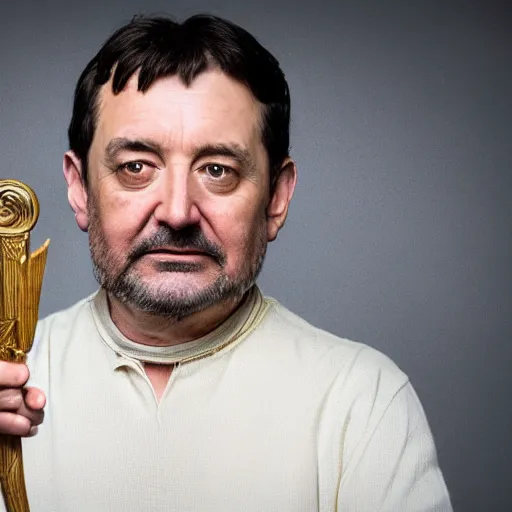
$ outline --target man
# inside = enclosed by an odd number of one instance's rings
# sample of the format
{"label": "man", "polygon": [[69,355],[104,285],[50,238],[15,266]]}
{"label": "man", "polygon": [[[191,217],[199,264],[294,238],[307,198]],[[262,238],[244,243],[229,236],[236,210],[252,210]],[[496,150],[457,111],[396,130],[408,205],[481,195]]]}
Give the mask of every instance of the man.
{"label": "man", "polygon": [[269,241],[274,240],[285,221],[296,180],[296,168],[289,156],[289,97],[287,84],[276,60],[243,29],[216,17],[194,16],[180,25],[166,19],[138,19],[114,33],[85,69],[78,82],[69,132],[70,149],[63,158],[68,195],[79,228],[89,233],[91,255],[100,290],[79,303],[40,322],[29,362],[33,386],[21,392],[29,376],[25,365],[0,365],[1,402],[0,431],[26,436],[23,447],[29,500],[36,511],[174,511],[257,512],[370,511],[448,511],[451,507],[425,416],[407,377],[386,357],[366,346],[337,338],[306,323],[272,299],[262,297],[255,283]]}

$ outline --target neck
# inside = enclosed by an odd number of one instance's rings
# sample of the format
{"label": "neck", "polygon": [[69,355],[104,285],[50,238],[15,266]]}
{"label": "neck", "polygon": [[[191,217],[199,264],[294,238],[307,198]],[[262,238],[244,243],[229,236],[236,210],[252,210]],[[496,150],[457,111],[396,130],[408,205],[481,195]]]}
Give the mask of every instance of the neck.
{"label": "neck", "polygon": [[179,320],[172,319],[138,310],[129,305],[122,303],[114,297],[108,295],[108,303],[112,320],[121,333],[130,340],[143,345],[156,346],[171,346],[176,345],[197,339],[207,334],[215,329],[233,313],[241,303],[243,299],[234,299],[221,302],[207,309],[190,315]]}

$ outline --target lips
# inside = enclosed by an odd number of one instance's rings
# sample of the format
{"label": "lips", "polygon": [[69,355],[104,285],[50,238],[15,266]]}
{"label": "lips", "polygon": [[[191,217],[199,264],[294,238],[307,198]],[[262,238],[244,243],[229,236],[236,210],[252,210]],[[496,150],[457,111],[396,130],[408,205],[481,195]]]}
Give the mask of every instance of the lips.
{"label": "lips", "polygon": [[160,254],[164,255],[187,256],[209,256],[208,254],[202,251],[191,249],[162,248],[157,248],[146,251],[145,254],[154,254],[158,255]]}

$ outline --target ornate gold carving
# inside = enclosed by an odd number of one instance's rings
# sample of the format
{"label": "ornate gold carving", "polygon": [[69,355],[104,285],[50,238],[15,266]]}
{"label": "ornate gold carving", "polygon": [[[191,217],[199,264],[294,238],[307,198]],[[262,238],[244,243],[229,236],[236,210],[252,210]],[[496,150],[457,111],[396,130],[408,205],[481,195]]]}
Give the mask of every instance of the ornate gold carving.
{"label": "ornate gold carving", "polygon": [[0,180],[0,229],[2,234],[11,234],[28,233],[34,226],[37,221],[39,213],[39,205],[35,193],[27,186],[16,180]]}
{"label": "ornate gold carving", "polygon": [[17,348],[16,337],[16,319],[9,319],[7,320],[0,320],[0,359],[8,361],[19,361],[23,362],[25,359],[25,353]]}
{"label": "ornate gold carving", "polygon": [[[34,254],[29,253],[29,233],[37,221],[39,213],[39,205],[35,193],[27,186],[17,180],[0,180],[0,359],[13,362],[25,362],[26,354],[31,348],[37,321],[40,295],[49,239]],[[0,478],[4,499],[8,512],[29,512],[23,470],[21,446],[21,438],[16,436],[0,435]]]}
{"label": "ornate gold carving", "polygon": [[1,249],[0,249],[5,258],[11,260],[16,260],[21,261],[24,255],[24,250],[23,241],[28,240],[28,233],[22,238],[14,236],[10,238],[0,238]]}

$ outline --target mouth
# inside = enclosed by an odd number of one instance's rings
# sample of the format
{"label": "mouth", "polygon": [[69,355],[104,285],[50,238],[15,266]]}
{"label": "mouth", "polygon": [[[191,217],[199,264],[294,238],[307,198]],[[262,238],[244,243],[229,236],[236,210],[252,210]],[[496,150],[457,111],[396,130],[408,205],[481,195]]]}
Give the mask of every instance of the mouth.
{"label": "mouth", "polygon": [[159,248],[154,248],[145,252],[144,256],[148,255],[151,256],[160,256],[173,258],[209,257],[210,255],[202,251],[196,249],[178,248],[172,248],[163,247]]}

